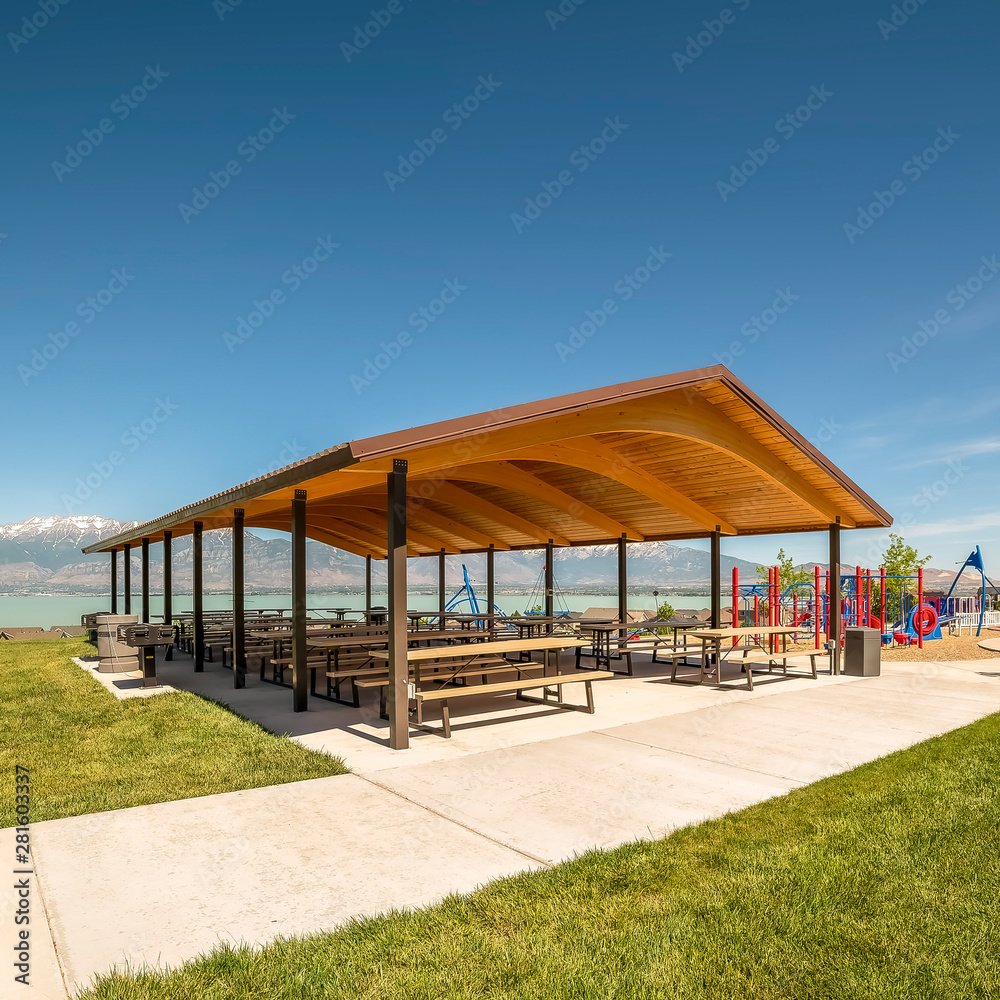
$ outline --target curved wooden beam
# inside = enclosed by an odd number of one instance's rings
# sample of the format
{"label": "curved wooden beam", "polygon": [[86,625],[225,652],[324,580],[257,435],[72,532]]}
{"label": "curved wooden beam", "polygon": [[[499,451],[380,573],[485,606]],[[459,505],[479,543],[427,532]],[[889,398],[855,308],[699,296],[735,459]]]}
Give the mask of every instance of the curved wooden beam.
{"label": "curved wooden beam", "polygon": [[[377,533],[386,529],[386,514],[361,505],[339,504],[328,513],[317,511],[317,516],[321,517],[326,516],[341,521],[350,522],[374,529]],[[442,547],[450,554],[458,554],[461,550],[452,544],[415,529],[410,522],[408,504],[407,540],[426,547],[432,552],[438,552]]]}
{"label": "curved wooden beam", "polygon": [[499,487],[539,500],[560,511],[574,520],[600,529],[617,537],[624,533],[631,540],[644,541],[644,536],[637,530],[597,510],[578,498],[546,482],[537,476],[508,461],[499,461],[491,463],[480,463],[461,466],[450,474],[449,478]]}
{"label": "curved wooden beam", "polygon": [[[429,508],[423,497],[408,497],[407,507],[408,515],[408,523],[421,523],[487,549],[492,543],[497,551],[510,550],[511,546],[490,536],[471,526]],[[384,494],[376,494],[369,492],[360,492],[347,496],[338,503],[338,507],[359,507],[371,510],[380,515],[385,506],[386,500]],[[441,542],[435,539],[435,544],[440,548]]]}
{"label": "curved wooden beam", "polygon": [[549,528],[534,523],[450,482],[436,482],[433,498],[447,504],[476,513],[502,526],[506,527],[542,544],[550,540],[564,547],[571,544],[567,538]]}
{"label": "curved wooden beam", "polygon": [[[655,433],[698,442],[730,456],[821,516],[828,523],[834,523],[838,515],[844,527],[856,527],[855,520],[737,424],[697,393],[672,392],[661,395],[653,402],[638,400],[592,408],[482,433],[477,437],[477,447],[470,459],[476,461],[510,459],[520,453],[602,433]],[[443,442],[409,456],[411,476],[428,475],[438,472],[447,477],[462,467],[455,460],[454,442]]]}
{"label": "curved wooden beam", "polygon": [[511,456],[534,461],[545,461],[583,469],[624,485],[669,510],[677,513],[709,532],[719,529],[723,534],[736,535],[738,530],[722,516],[706,508],[672,486],[646,472],[612,449],[589,437],[585,443],[576,444],[573,439],[557,444],[521,451]]}
{"label": "curved wooden beam", "polygon": [[[369,535],[364,538],[357,537],[358,529],[342,532],[333,530],[328,527],[307,523],[306,528],[307,537],[362,557],[370,554],[382,558],[386,558],[388,550],[385,541]],[[277,518],[256,518],[250,523],[245,523],[245,527],[259,527],[290,532],[290,523]],[[416,555],[421,554],[414,550],[411,554]]]}
{"label": "curved wooden beam", "polygon": [[408,502],[408,520],[424,524],[488,549],[491,543],[497,551],[507,550],[511,548],[508,544],[493,538],[472,527],[427,507],[421,498],[410,498]]}
{"label": "curved wooden beam", "polygon": [[654,407],[646,403],[636,403],[629,407],[625,417],[629,426],[623,430],[638,430],[698,440],[726,453],[743,464],[753,469],[789,495],[819,513],[830,523],[834,523],[839,515],[843,527],[856,527],[856,520],[839,508],[837,504],[808,482],[741,427],[699,395],[689,399],[682,397],[660,402]]}

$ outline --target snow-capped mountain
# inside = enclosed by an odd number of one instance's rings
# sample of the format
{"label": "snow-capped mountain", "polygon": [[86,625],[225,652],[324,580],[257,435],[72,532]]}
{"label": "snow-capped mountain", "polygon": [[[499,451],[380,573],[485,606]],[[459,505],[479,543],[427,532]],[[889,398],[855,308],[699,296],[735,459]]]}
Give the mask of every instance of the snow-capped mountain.
{"label": "snow-capped mountain", "polygon": [[31,563],[42,569],[57,570],[71,561],[76,561],[81,557],[80,548],[133,527],[137,522],[122,522],[94,515],[32,517],[15,524],[0,525],[0,566],[21,563]]}
{"label": "snow-capped mountain", "polygon": [[[109,585],[108,555],[83,556],[81,548],[135,526],[136,522],[122,522],[96,515],[33,517],[16,524],[0,525],[0,593],[106,593]],[[628,577],[631,590],[682,588],[706,591],[709,579],[709,556],[706,551],[660,541],[628,545]],[[554,571],[557,587],[563,590],[614,590],[617,580],[617,549],[613,544],[588,548],[556,549]],[[286,592],[290,589],[291,552],[288,538],[263,539],[248,531],[245,537],[246,585],[248,590]],[[312,540],[307,544],[307,582],[311,591],[364,585],[364,559]],[[528,591],[540,587],[545,553],[538,550],[496,553],[497,587]],[[205,590],[226,593],[231,589],[231,528],[205,532],[203,562]],[[446,567],[448,589],[459,589],[464,562],[476,587],[485,586],[485,559],[484,555],[448,556]],[[176,538],[173,548],[173,586],[176,593],[191,592],[192,560],[190,538]],[[430,558],[410,560],[408,575],[411,589],[434,589],[437,585],[437,560]],[[723,580],[728,582],[733,566],[738,566],[742,583],[754,580],[756,564],[722,555]],[[151,551],[150,575],[153,592],[162,590],[162,548],[155,544]],[[947,589],[955,575],[953,571],[925,568],[926,586]],[[134,548],[131,561],[133,589],[138,590],[141,568],[139,549]],[[375,584],[385,583],[385,562],[372,564]],[[978,586],[978,578],[966,573],[963,583],[968,589]],[[119,556],[119,583],[122,587],[123,569]],[[853,567],[843,565],[842,572],[851,574]]]}
{"label": "snow-capped mountain", "polygon": [[[83,556],[81,548],[132,527],[137,522],[121,522],[95,515],[33,517],[16,524],[0,525],[0,591],[57,593],[106,592],[109,578],[107,555]],[[662,541],[629,545],[629,582],[631,587],[703,586],[709,578],[708,553]],[[617,578],[617,551],[614,545],[556,550],[555,578],[560,589],[614,588]],[[246,585],[249,590],[288,590],[291,570],[291,548],[287,538],[263,539],[248,531],[245,537]],[[364,586],[364,559],[311,540],[307,549],[307,578],[310,589]],[[231,585],[231,528],[205,533],[203,560],[204,585],[207,591],[227,592]],[[499,587],[530,589],[539,584],[545,555],[540,551],[497,552],[496,570]],[[173,548],[173,585],[176,592],[191,591],[192,557],[189,538],[176,538]],[[483,555],[447,557],[447,579],[449,587],[461,586],[463,562],[475,583],[484,584],[485,562]],[[437,584],[437,562],[431,558],[410,562],[409,581],[413,588],[434,588]],[[156,592],[162,588],[162,549],[154,544],[150,567],[151,588]],[[723,573],[729,575],[734,564],[739,565],[742,580],[753,579],[755,566],[747,561],[723,557]],[[132,585],[137,588],[141,569],[139,549],[132,549]],[[384,580],[384,563],[373,564],[375,583]],[[119,562],[119,587],[124,576]]]}

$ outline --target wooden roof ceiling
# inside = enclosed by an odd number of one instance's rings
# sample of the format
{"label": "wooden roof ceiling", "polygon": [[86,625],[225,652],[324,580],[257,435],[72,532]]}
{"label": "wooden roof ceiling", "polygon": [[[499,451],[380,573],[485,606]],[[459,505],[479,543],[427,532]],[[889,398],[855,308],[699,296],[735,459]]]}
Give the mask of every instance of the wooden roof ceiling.
{"label": "wooden roof ceiling", "polygon": [[892,518],[815,448],[721,365],[564,396],[343,444],[92,545],[85,552],[105,552],[145,538],[160,542],[166,529],[176,537],[191,533],[196,520],[207,529],[231,526],[235,507],[245,509],[245,526],[291,530],[290,502],[296,489],[307,491],[307,535],[358,555],[386,556],[386,476],[396,458],[408,460],[408,548],[411,555],[481,551],[493,543],[498,550],[538,547],[551,538],[558,546],[610,543],[624,533],[631,540],[702,538],[718,526],[725,535],[825,530],[839,516],[844,527],[890,526]]}

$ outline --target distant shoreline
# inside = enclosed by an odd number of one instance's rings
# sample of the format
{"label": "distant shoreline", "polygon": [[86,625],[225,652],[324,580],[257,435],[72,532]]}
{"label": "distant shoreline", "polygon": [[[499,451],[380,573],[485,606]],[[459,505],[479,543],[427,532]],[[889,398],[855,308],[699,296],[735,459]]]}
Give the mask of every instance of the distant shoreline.
{"label": "distant shoreline", "polygon": [[[109,591],[61,591],[57,592],[19,590],[15,591],[0,591],[0,598],[28,597],[35,598],[100,598],[109,596]],[[653,588],[665,594],[697,596],[704,594],[708,587],[708,583],[695,586],[672,586],[668,584],[661,584],[655,587],[627,587],[627,593],[631,596],[647,596],[652,598]],[[574,588],[561,588],[559,592],[566,595],[617,596],[617,589],[612,587],[578,587]],[[342,596],[360,596],[364,594],[364,587],[356,587],[308,589],[307,593],[312,596],[326,594]],[[534,591],[525,587],[510,588],[496,587],[495,594],[507,596],[530,596]],[[248,589],[245,593],[250,596],[288,595],[289,589]],[[419,595],[437,595],[437,588],[410,587],[406,592]],[[216,590],[204,589],[205,596],[227,596],[231,594],[231,590]],[[189,589],[179,589],[172,592],[172,596],[192,596],[193,591]],[[162,598],[164,593],[160,590],[151,590],[150,597]],[[387,593],[385,588],[373,587],[373,594]],[[476,590],[485,592],[485,586],[479,586]],[[138,589],[133,589],[133,598],[139,593]],[[458,588],[449,586],[449,593]]]}

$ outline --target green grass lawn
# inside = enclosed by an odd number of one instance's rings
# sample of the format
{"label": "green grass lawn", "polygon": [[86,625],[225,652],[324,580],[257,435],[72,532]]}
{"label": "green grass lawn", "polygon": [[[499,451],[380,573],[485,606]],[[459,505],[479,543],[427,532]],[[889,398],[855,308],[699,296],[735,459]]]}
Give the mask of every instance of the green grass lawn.
{"label": "green grass lawn", "polygon": [[663,840],[593,853],[548,871],[498,881],[473,894],[412,914],[395,914],[354,923],[339,932],[276,942],[261,952],[225,948],[167,975],[109,976],[80,996],[92,1000],[243,1000],[493,998],[748,998],[802,1000],[913,1000],[1000,995],[1000,718],[996,714],[976,724],[719,820],[682,830]]}
{"label": "green grass lawn", "polygon": [[[190,693],[177,692],[119,701],[71,661],[72,656],[94,656],[94,647],[79,639],[0,643],[0,766],[5,775],[13,775],[15,763],[31,768],[32,822],[345,773],[342,761],[310,750],[286,738],[277,736],[220,706]],[[0,797],[0,827],[15,825],[13,792]]]}

